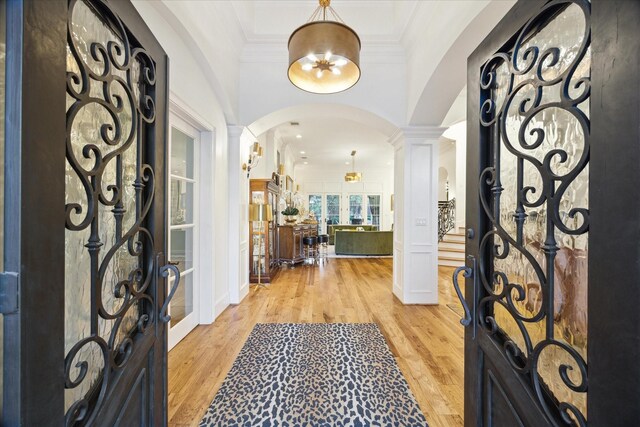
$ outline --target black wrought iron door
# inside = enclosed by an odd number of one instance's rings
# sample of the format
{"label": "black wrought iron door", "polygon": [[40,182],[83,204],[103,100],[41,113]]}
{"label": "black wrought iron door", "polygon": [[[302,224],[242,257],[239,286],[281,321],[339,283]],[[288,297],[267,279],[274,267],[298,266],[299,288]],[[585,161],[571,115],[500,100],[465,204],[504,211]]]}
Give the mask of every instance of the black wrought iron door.
{"label": "black wrought iron door", "polygon": [[166,296],[166,277],[179,274],[175,267],[166,265],[165,148],[167,117],[167,56],[129,0],[22,0],[9,3],[7,20],[12,48],[8,68],[13,93],[7,104],[11,167],[9,180],[21,190],[12,194],[9,222],[15,226],[11,267],[18,265],[19,301],[9,321],[11,329],[4,329],[15,343],[7,356],[13,367],[5,392],[4,425],[131,426],[166,426],[166,308],[173,292]]}
{"label": "black wrought iron door", "polygon": [[[606,96],[628,99],[619,82],[628,77],[637,89],[637,64],[624,72],[610,71],[619,61],[628,62],[622,48],[592,58],[593,45],[603,49],[609,39],[637,55],[637,31],[627,19],[640,16],[638,2],[586,0],[519,1],[468,60],[467,264],[455,272],[454,283],[462,300],[458,280],[465,276],[465,424],[469,426],[535,426],[586,425],[588,420],[604,420],[605,408],[619,408],[620,419],[610,412],[608,425],[636,425],[638,412],[628,408],[621,393],[623,389],[640,390],[637,378],[625,382],[625,368],[602,362],[615,360],[606,351],[626,347],[613,338],[617,328],[610,329],[610,338],[602,334],[603,325],[620,325],[634,317],[628,312],[610,313],[610,295],[602,299],[602,287],[620,291],[616,284],[602,281],[602,271],[618,262],[614,254],[602,253],[601,247],[610,245],[603,237],[617,220],[615,214],[602,209],[603,192],[611,191],[630,205],[634,195],[606,187],[606,180],[625,182],[622,172],[603,160],[605,150],[620,159],[637,153],[614,140],[592,138],[593,123],[598,123],[601,134],[634,136],[634,127],[617,128],[605,119],[611,106],[601,102]],[[637,110],[616,109],[621,116],[637,117]],[[629,340],[625,351],[638,355],[638,349]],[[592,147],[598,144],[600,158],[594,157]],[[599,300],[589,296],[592,291],[600,295]],[[593,162],[599,162],[600,169],[593,170]],[[611,167],[605,180],[602,171]],[[592,216],[593,203],[599,215]],[[592,36],[592,26],[600,30]]]}
{"label": "black wrought iron door", "polygon": [[140,18],[130,14],[128,23],[122,20],[117,9],[99,0],[70,0],[68,9],[67,36],[66,242],[65,257],[65,405],[67,425],[160,425],[165,423],[166,309],[164,298],[164,278],[171,274],[180,275],[173,265],[163,267],[165,246],[165,109],[158,111],[157,104],[166,105],[166,73],[157,69],[166,66],[164,55],[155,41],[139,38],[138,32],[146,28]]}

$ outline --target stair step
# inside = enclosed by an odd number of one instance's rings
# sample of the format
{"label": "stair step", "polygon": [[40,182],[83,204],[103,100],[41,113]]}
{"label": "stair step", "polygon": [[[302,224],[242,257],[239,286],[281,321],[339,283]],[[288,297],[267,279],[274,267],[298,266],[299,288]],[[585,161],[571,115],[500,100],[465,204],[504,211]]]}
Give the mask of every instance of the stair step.
{"label": "stair step", "polygon": [[447,252],[460,253],[464,254],[466,251],[465,247],[463,246],[459,247],[443,247],[439,245],[438,251],[441,252]]}
{"label": "stair step", "polygon": [[448,234],[443,237],[443,238],[442,242],[453,243],[465,243],[466,239],[465,240],[465,236],[461,235],[453,234]]}
{"label": "stair step", "polygon": [[465,258],[463,254],[461,257],[453,255],[439,255],[438,258],[439,262],[440,260],[447,261],[462,261],[463,261],[463,263]]}
{"label": "stair step", "polygon": [[452,267],[456,268],[465,265],[464,260],[460,261],[461,260],[448,260],[440,259],[439,258],[438,263],[439,266]]}
{"label": "stair step", "polygon": [[438,249],[441,250],[464,250],[466,246],[462,243],[460,242],[440,242],[438,245]]}

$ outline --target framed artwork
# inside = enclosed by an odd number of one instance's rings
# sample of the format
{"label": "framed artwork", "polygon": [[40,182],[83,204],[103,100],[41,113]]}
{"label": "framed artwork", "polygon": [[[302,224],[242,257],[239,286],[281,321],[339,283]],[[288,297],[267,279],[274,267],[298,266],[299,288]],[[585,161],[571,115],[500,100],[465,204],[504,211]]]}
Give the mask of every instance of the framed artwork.
{"label": "framed artwork", "polygon": [[289,176],[287,174],[286,179],[286,190],[289,191],[294,191],[294,183],[293,179]]}

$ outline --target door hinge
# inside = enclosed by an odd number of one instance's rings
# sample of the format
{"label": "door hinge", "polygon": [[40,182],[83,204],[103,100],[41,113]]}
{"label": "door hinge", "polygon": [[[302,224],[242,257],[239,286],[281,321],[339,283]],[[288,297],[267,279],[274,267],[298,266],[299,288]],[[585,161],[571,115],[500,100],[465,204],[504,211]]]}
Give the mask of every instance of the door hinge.
{"label": "door hinge", "polygon": [[19,274],[14,272],[2,272],[0,275],[0,313],[5,314],[9,314],[16,313],[18,310]]}

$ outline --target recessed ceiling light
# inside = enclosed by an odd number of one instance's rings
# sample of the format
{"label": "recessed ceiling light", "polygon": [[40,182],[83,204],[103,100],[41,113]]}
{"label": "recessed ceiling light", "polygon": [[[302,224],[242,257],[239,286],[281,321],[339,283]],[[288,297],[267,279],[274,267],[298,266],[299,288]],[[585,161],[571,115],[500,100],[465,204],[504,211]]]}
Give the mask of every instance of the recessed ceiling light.
{"label": "recessed ceiling light", "polygon": [[305,154],[305,151],[300,151],[300,154]]}
{"label": "recessed ceiling light", "polygon": [[305,161],[304,164],[307,165],[308,163],[309,162]]}
{"label": "recessed ceiling light", "polygon": [[302,135],[301,134],[297,134],[296,137],[297,139],[301,139],[302,137]]}

